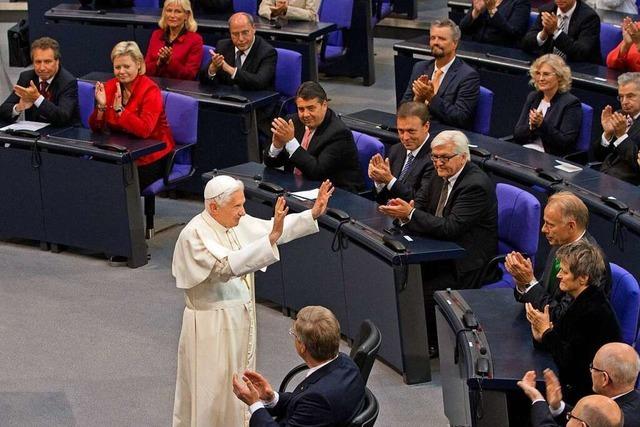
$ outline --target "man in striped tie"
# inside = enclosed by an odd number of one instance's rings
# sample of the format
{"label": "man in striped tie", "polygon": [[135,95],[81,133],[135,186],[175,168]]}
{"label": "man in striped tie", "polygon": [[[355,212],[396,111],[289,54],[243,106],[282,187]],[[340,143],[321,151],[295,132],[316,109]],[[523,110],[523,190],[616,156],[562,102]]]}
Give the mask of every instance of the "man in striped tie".
{"label": "man in striped tie", "polygon": [[383,205],[391,198],[400,198],[406,201],[412,200],[421,186],[429,182],[434,171],[433,164],[430,159],[429,134],[429,114],[427,104],[416,102],[407,102],[400,105],[397,112],[396,126],[401,144],[396,144],[391,147],[386,160],[378,153],[371,158],[368,170],[369,177],[374,181],[377,201]]}
{"label": "man in striped tie", "polygon": [[364,185],[364,180],[360,170],[357,148],[350,130],[328,106],[328,98],[323,88],[316,82],[306,81],[298,89],[296,95],[297,114],[287,118],[278,117],[271,123],[272,142],[264,152],[264,164],[269,167],[282,167],[298,176],[317,181],[328,179],[336,186],[352,192],[362,191]]}
{"label": "man in striped tie", "polygon": [[66,70],[60,66],[60,49],[57,41],[48,37],[44,37],[33,41],[31,48],[31,57],[34,68],[21,73],[17,83],[13,88],[13,92],[0,107],[0,121],[12,122],[23,118],[30,121],[46,122],[58,126],[70,125],[77,119],[77,86],[75,77]]}
{"label": "man in striped tie", "polygon": [[561,56],[569,62],[589,62],[598,64],[602,63],[600,52],[600,18],[589,5],[580,0],[555,0],[555,3],[546,4],[540,8],[540,14],[523,39],[522,44],[523,49],[538,55],[553,53]]}

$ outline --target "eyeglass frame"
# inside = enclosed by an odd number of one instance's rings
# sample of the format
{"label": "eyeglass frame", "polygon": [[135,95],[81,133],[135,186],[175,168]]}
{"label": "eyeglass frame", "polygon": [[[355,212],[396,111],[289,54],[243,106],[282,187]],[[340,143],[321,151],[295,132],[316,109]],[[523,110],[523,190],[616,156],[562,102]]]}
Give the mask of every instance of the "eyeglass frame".
{"label": "eyeglass frame", "polygon": [[447,156],[436,156],[430,155],[430,157],[433,163],[440,161],[444,164],[448,164],[449,161],[453,158],[457,156],[463,154],[461,153],[454,153],[454,154]]}
{"label": "eyeglass frame", "polygon": [[293,329],[293,327],[292,327],[288,329],[288,334],[295,338],[296,340],[301,341],[299,337],[297,335]]}
{"label": "eyeglass frame", "polygon": [[577,420],[577,421],[581,422],[587,427],[589,427],[589,424],[585,421],[573,415],[571,411],[570,411],[566,413],[566,421],[570,421],[572,418]]}

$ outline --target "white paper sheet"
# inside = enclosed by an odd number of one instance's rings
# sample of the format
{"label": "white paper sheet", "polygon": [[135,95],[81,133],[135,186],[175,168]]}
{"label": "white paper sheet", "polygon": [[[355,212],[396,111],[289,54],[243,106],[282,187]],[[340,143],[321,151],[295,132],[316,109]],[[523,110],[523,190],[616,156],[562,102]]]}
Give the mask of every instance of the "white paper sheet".
{"label": "white paper sheet", "polygon": [[318,197],[319,189],[320,188],[318,188],[310,190],[295,192],[291,193],[292,196],[297,197],[300,199],[305,200],[314,200]]}
{"label": "white paper sheet", "polygon": [[5,131],[10,129],[13,130],[22,130],[37,131],[49,125],[49,123],[38,122],[30,121],[20,121],[13,124],[0,128],[0,131]]}

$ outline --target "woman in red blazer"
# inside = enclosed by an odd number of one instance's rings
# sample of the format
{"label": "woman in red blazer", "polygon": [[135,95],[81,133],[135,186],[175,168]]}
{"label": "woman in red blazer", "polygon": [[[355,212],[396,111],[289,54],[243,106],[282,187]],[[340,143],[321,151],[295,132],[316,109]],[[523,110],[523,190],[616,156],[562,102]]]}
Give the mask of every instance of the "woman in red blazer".
{"label": "woman in red blazer", "polygon": [[97,82],[95,90],[96,106],[89,119],[90,128],[95,131],[109,129],[128,133],[140,138],[159,140],[166,142],[164,149],[136,159],[141,191],[164,174],[167,155],[176,146],[166,118],[160,89],[152,80],[145,76],[145,65],[141,51],[134,41],[122,41],[115,46],[111,54],[115,77],[105,83]]}
{"label": "woman in red blazer", "polygon": [[148,75],[153,76],[190,80],[194,80],[198,74],[203,54],[203,39],[197,32],[197,24],[193,16],[190,0],[165,0],[159,24],[160,29],[155,30],[152,34],[145,58],[145,62]]}

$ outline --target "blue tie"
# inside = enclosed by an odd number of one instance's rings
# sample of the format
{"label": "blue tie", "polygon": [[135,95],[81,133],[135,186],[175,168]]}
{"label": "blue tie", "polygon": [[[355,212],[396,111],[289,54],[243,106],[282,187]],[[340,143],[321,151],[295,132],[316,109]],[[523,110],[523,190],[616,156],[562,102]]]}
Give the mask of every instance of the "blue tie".
{"label": "blue tie", "polygon": [[407,159],[405,164],[398,178],[399,181],[402,181],[403,179],[408,173],[415,158],[410,152],[407,156]]}

